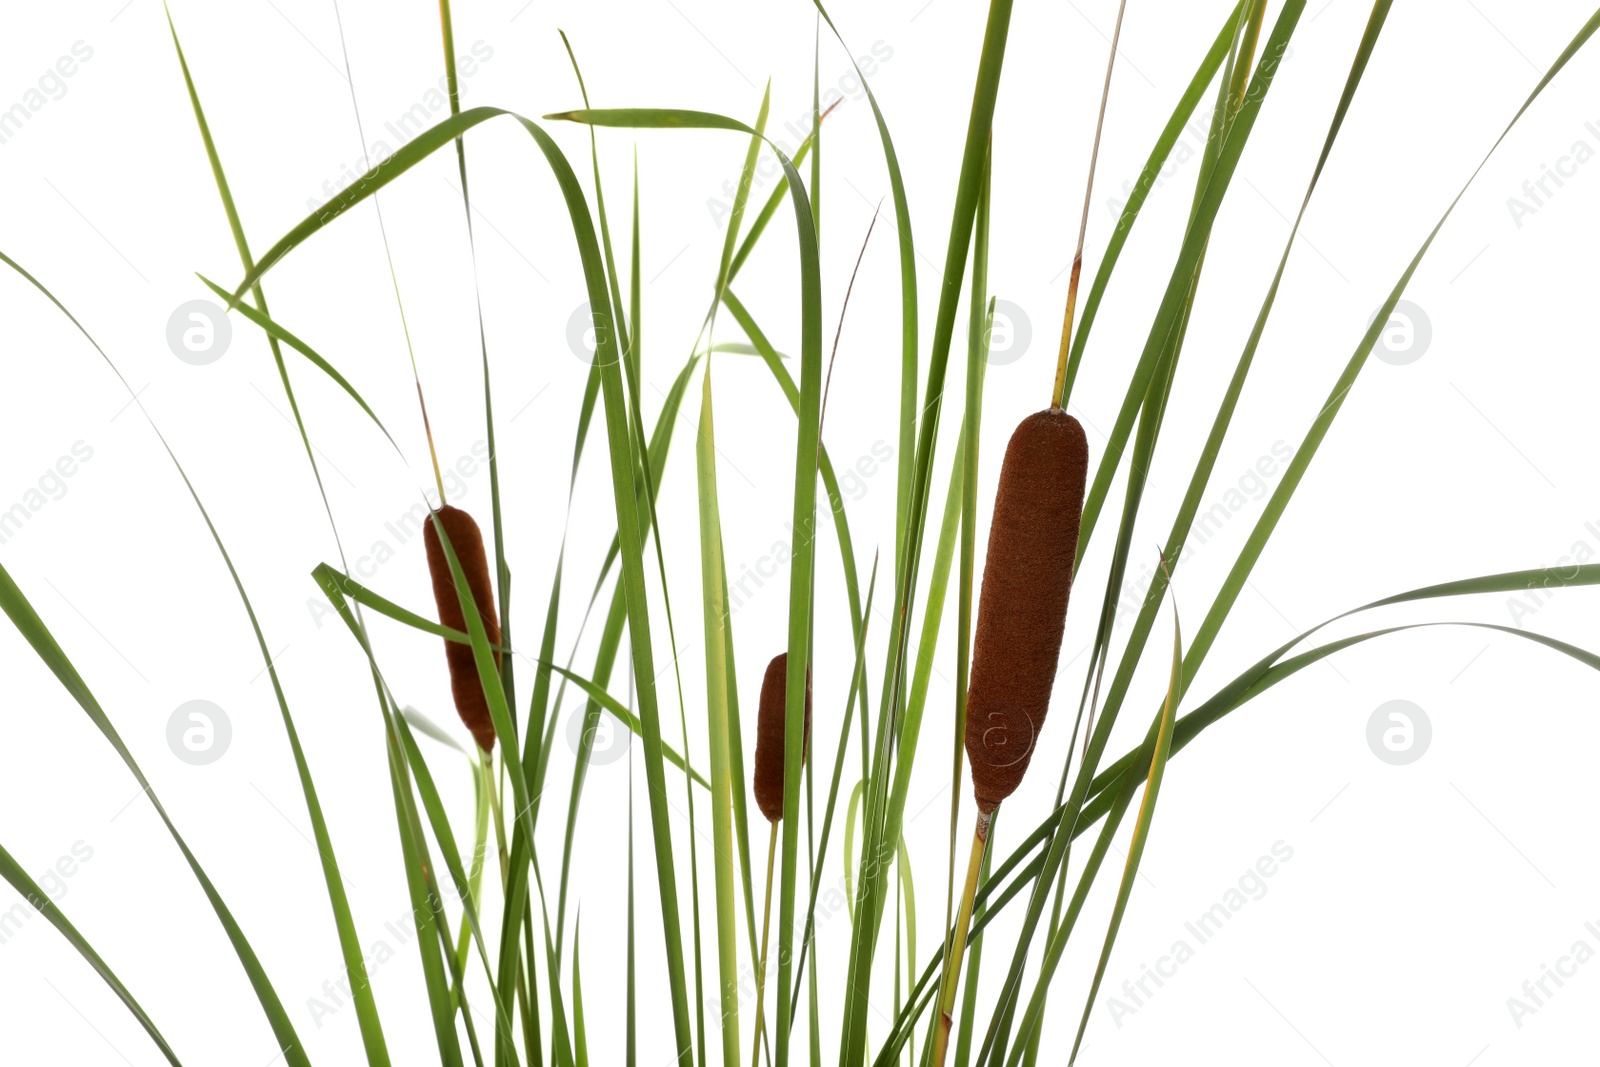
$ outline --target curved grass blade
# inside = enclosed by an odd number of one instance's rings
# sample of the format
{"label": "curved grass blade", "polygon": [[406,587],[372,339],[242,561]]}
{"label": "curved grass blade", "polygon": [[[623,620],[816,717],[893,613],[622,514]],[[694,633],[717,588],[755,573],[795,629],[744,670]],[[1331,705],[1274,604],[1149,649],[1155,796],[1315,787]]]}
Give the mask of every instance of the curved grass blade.
{"label": "curved grass blade", "polygon": [[[1284,658],[1292,648],[1334,622],[1371,609],[1433,598],[1499,592],[1516,592],[1532,588],[1573,587],[1600,585],[1600,564],[1584,564],[1571,568],[1516,571],[1433,585],[1384,598],[1337,615],[1300,634],[1253,664],[1194,710],[1178,719],[1173,746],[1174,752],[1181,751],[1203,729],[1266,687],[1262,681],[1271,679],[1270,685],[1316,660],[1303,657]],[[1092,818],[1107,792],[1133,768],[1147,766],[1149,758],[1148,742],[1111,764],[1095,780],[1090,790],[1096,801],[1085,808],[1083,818]],[[1334,642],[1322,648],[1334,650],[1348,645]],[[1520,633],[1542,642],[1546,639],[1522,631],[1506,631]],[[1392,628],[1371,632],[1375,635],[1396,632]],[[1293,670],[1283,671],[1288,663],[1297,663]]]}
{"label": "curved grass blade", "polygon": [[[286,1063],[293,1067],[310,1067],[310,1063],[281,1002],[245,934],[179,832],[102,708],[53,636],[6,571],[0,565],[0,605],[40,657],[111,744],[149,798],[215,911],[270,1023]],[[207,525],[244,604],[282,709],[285,701],[265,641],[237,573],[191,482],[152,420],[150,426],[166,450]],[[46,287],[10,257],[0,251],[0,261],[12,268],[49,299],[91,344],[137,404],[134,392],[98,343]],[[291,745],[299,745],[291,727]]]}
{"label": "curved grass blade", "polygon": [[1545,73],[1456,195],[1398,280],[1333,387],[1300,448],[1296,450],[1235,563],[1194,638],[1185,667],[1185,682],[1193,678],[1254,566],[1359,375],[1388,318],[1440,230],[1495,150],[1549,83],[1600,28],[1600,10],[1596,10]]}
{"label": "curved grass blade", "polygon": [[588,1067],[587,1039],[584,1013],[581,974],[581,910],[575,923],[573,962],[573,1031],[575,1059],[575,1067]]}
{"label": "curved grass blade", "polygon": [[[411,733],[406,714],[394,716],[398,735],[404,748],[413,781],[449,874],[463,906],[465,922],[477,946],[496,1008],[496,1031],[499,1042],[511,1042],[513,1033],[510,1018],[509,998],[503,998],[496,985],[491,969],[491,958],[484,941],[476,910],[473,880],[462,865],[453,832],[429,768]],[[466,1023],[471,1026],[470,1013],[464,1000],[459,1000]],[[480,852],[475,855],[474,867],[481,871]],[[459,992],[464,984],[458,975],[455,980]],[[451,967],[458,972],[462,967],[458,959]]]}
{"label": "curved grass blade", "polygon": [[[1169,753],[1175,755],[1208,726],[1273,685],[1340,650],[1374,638],[1411,629],[1456,625],[1484,628],[1535,641],[1600,671],[1600,656],[1544,635],[1494,624],[1438,622],[1396,626],[1340,639],[1278,663],[1290,648],[1329,623],[1372,608],[1443,596],[1512,591],[1535,587],[1600,585],[1600,565],[1581,565],[1576,568],[1521,571],[1445,583],[1403,593],[1352,609],[1311,629],[1264,658],[1199,707],[1176,720]],[[1159,718],[1144,745],[1116,761],[1096,778],[1093,787],[1094,801],[1086,806],[1072,833],[1076,838],[1109,812],[1110,816],[1083,875],[1063,925],[1047,951],[1044,969],[1053,971],[1105,851],[1139,780],[1148,772]],[[1045,854],[1022,866],[1022,858],[1048,838],[1062,809],[1058,808],[1025,839],[978,890],[978,903],[995,900],[973,918],[974,935],[1039,873]],[[909,1008],[896,1022],[897,1029],[877,1062],[886,1063],[885,1055],[905,1040],[899,1034],[916,1019]],[[939,961],[932,961],[913,990],[913,1003],[936,974]],[[998,894],[994,892],[1002,879],[1021,864],[1021,873]]]}
{"label": "curved grass blade", "polygon": [[[1174,610],[1174,638],[1171,670],[1166,701],[1159,718],[1153,756],[1145,789],[1108,930],[1069,1060],[1069,1065],[1075,1062],[1095,999],[1129,900],[1147,839],[1170,751],[1179,694],[1179,682],[1183,656],[1179,621]],[[1024,1017],[1022,1032],[1027,1035],[1042,1024],[1038,1013],[1032,1013],[1032,1018]],[[1013,1067],[1019,1062],[1026,1045],[1020,1042],[1013,1050],[1008,1064]],[[1046,978],[1036,993],[1038,1011],[1042,1012]]]}
{"label": "curved grass blade", "polygon": [[[1193,678],[1261,552],[1360,372],[1385,320],[1453,209],[1482,168],[1481,162],[1441,217],[1396,284],[1376,320],[1380,329],[1368,329],[1315,421],[1263,513],[1195,637],[1184,666],[1184,686]],[[1485,162],[1544,88],[1600,27],[1599,11],[1580,30],[1523,103],[1484,158]],[[1375,5],[1373,22],[1380,24],[1387,5]],[[1103,742],[1096,747],[1095,758],[1103,748]],[[1375,31],[1369,23],[1369,37]]]}
{"label": "curved grass blade", "polygon": [[[464,644],[474,644],[471,635],[442,626],[397,606],[362,586],[327,564],[321,564],[311,572],[322,590],[337,607],[345,602],[346,596],[378,613],[419,630]],[[642,738],[642,722],[596,682],[578,675],[563,667],[540,659],[536,663],[580,688],[604,709],[610,712],[626,727]],[[681,770],[687,770],[691,779],[709,789],[711,784],[698,771],[686,767],[682,756],[668,745],[662,745],[666,759]],[[491,653],[500,647],[485,643]]]}
{"label": "curved grass blade", "polygon": [[847,802],[844,829],[843,852],[842,858],[844,867],[843,875],[847,911],[853,924],[856,918],[854,907],[856,898],[852,881],[852,871],[854,867],[856,827],[857,816],[866,784],[865,780],[859,780],[852,789]]}
{"label": "curved grass blade", "polygon": [[[901,293],[901,389],[899,425],[898,429],[896,531],[905,531],[910,504],[917,428],[918,335],[916,263],[911,217],[898,157],[884,117],[870,83],[820,0],[814,0],[817,10],[851,60],[858,81],[867,96],[878,130],[889,180],[897,227]],[[903,543],[897,536],[895,566],[897,581],[903,570]],[[897,589],[896,601],[903,599]],[[816,126],[820,132],[820,115]]]}
{"label": "curved grass blade", "polygon": [[[459,999],[465,1012],[465,988],[458,973],[454,975],[456,995],[452,997],[452,976],[446,971],[445,956],[455,971],[439,890],[432,876],[432,863],[412,790],[413,774],[400,736],[406,725],[385,683],[365,629],[343,596],[330,593],[330,601],[367,659],[383,721],[386,756],[405,875],[432,1022],[443,1067],[462,1067],[459,1039],[454,1026],[455,1003]],[[481,1057],[470,1016],[465,1020],[475,1063],[481,1067]],[[457,575],[454,579],[464,588],[464,577]],[[448,539],[442,542],[450,556]]]}
{"label": "curved grass blade", "polygon": [[50,922],[95,971],[123,1003],[174,1067],[181,1067],[181,1063],[153,1022],[108,965],[82,936],[49,896],[4,848],[0,845],[0,875],[34,908]]}
{"label": "curved grass blade", "polygon": [[[289,710],[274,673],[274,685],[311,820],[354,1003],[368,1063],[374,1067],[387,1067],[389,1056],[349,905],[315,788]],[[170,13],[164,3],[164,11],[196,122],[243,269],[248,270],[254,262],[227,178]],[[278,336],[268,330],[269,347],[280,378],[342,558],[343,550],[321,475],[280,348]],[[340,374],[296,339],[295,346],[357,401],[398,451],[398,447],[373,411]],[[260,284],[252,288],[261,319],[268,322],[266,297]],[[214,291],[218,288],[202,278]]]}
{"label": "curved grass blade", "polygon": [[[908,985],[912,982],[916,969],[916,954],[917,932],[914,876],[909,852],[902,837],[897,846],[897,872],[899,883],[900,897],[904,907],[905,945],[905,972]],[[910,1040],[909,1059],[916,1062],[915,1040],[912,1036]],[[896,959],[896,985],[898,989],[900,980],[899,963]]]}
{"label": "curved grass blade", "polygon": [[[1322,149],[1264,302],[1218,411],[1169,536],[1165,557],[1175,566],[1199,508],[1201,498],[1209,480],[1277,294],[1299,226],[1342,125],[1388,13],[1389,0],[1378,0],[1356,55]],[[1125,675],[1138,663],[1168,581],[1166,572],[1156,574],[1130,638],[1107,701],[1108,708],[1119,705],[1126,687]]]}

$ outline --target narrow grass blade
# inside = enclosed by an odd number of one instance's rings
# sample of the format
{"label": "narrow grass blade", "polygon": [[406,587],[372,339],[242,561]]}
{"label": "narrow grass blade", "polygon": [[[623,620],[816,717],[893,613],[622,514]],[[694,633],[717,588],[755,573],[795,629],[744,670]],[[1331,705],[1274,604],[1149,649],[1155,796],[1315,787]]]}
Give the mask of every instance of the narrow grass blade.
{"label": "narrow grass blade", "polygon": [[[391,724],[386,730],[392,790],[397,818],[400,823],[402,855],[430,1009],[441,1061],[444,1067],[461,1067],[463,1060],[455,1028],[449,981],[445,969],[436,912],[438,901],[430,892],[423,872],[428,862],[419,819],[411,793],[402,751],[394,728]],[[380,691],[380,700],[388,703]]]}
{"label": "narrow grass blade", "polygon": [[855,908],[856,895],[853,883],[853,872],[856,866],[856,853],[855,846],[857,818],[866,785],[866,780],[859,780],[852,789],[846,805],[842,859],[844,867],[843,876],[847,911],[853,923],[856,919]]}
{"label": "narrow grass blade", "polygon": [[[1151,766],[1108,930],[1069,1060],[1075,1062],[1088,1022],[1090,1012],[1104,975],[1117,934],[1128,904],[1147,839],[1169,755],[1176,714],[1182,658],[1181,629],[1174,611],[1174,638],[1171,670],[1166,701],[1161,713]],[[1023,1033],[1029,1033],[1042,1022],[1036,1015],[1032,1020],[1024,1019]],[[1013,1067],[1018,1063],[1024,1046],[1019,1044],[1014,1050],[1009,1063]],[[1038,999],[1042,1011],[1042,987]]]}
{"label": "narrow grass blade", "polygon": [[[336,606],[344,602],[346,596],[368,608],[413,628],[464,644],[475,644],[471,635],[440,625],[398,606],[367,589],[327,564],[320,564],[312,573],[320,588]],[[643,725],[639,719],[605,690],[600,684],[553,663],[541,660],[535,662],[580,688],[601,707],[614,715],[620,723],[639,736],[643,737]],[[682,756],[674,749],[664,744],[663,749],[666,759],[681,770],[685,770],[694,782],[709,788],[709,782],[700,772],[687,766]],[[485,646],[491,653],[498,648],[485,642]]]}
{"label": "narrow grass blade", "polygon": [[724,1067],[739,1067],[742,1049],[739,1027],[739,982],[733,868],[734,864],[732,782],[727,693],[731,687],[725,630],[729,620],[724,594],[721,523],[718,499],[711,374],[709,363],[703,380],[701,410],[696,448],[706,660],[707,725],[711,755],[713,830],[713,865],[715,879],[720,1016]]}
{"label": "narrow grass blade", "polygon": [[[307,343],[271,318],[266,312],[241,300],[233,305],[245,318],[262,329],[268,336],[271,343],[283,343],[301,354],[350,396],[397,450],[398,446],[378,416],[356,389],[338,370]],[[202,283],[224,300],[234,299],[226,290],[202,275],[197,275]]]}
{"label": "narrow grass blade", "polygon": [[[917,430],[918,330],[916,263],[911,217],[898,157],[883,114],[868,79],[820,0],[815,0],[818,11],[851,59],[856,76],[866,95],[873,112],[886,164],[897,226],[901,297],[901,388],[898,426],[896,531],[905,531],[910,506]],[[897,538],[895,565],[896,578],[903,573],[903,543]],[[815,128],[820,131],[820,115]],[[897,589],[896,603],[902,599]]]}
{"label": "narrow grass blade", "polygon": [[588,1067],[587,1037],[583,1003],[581,972],[581,911],[575,924],[573,951],[573,1030],[575,1067]]}
{"label": "narrow grass blade", "polygon": [[[500,1042],[511,1042],[510,1000],[498,990],[491,969],[491,958],[485,943],[477,914],[475,890],[472,878],[462,864],[448,817],[427,764],[411,733],[406,715],[402,714],[394,717],[397,733],[403,746],[413,781],[449,874],[463,906],[466,924],[479,950],[491,994],[496,1004],[496,1031]],[[463,1001],[459,1005],[465,1015],[468,1009]],[[481,864],[475,860],[475,866],[481,870]],[[462,967],[458,960],[453,969]]]}
{"label": "narrow grass blade", "polygon": [[0,875],[67,940],[119,998],[174,1067],[181,1067],[181,1063],[160,1032],[141,1006],[108,965],[77,930],[46,893],[4,847],[0,845]]}
{"label": "narrow grass blade", "polygon": [[1301,447],[1297,449],[1194,638],[1185,667],[1185,682],[1193,678],[1277,525],[1355,383],[1388,318],[1440,230],[1495,150],[1549,83],[1600,28],[1600,11],[1595,12],[1545,73],[1444,212],[1402,274],[1351,357],[1312,424]]}
{"label": "narrow grass blade", "polygon": [[[111,744],[151,802],[203,890],[235,950],[273,1030],[286,1063],[293,1067],[310,1067],[308,1059],[281,1002],[251,945],[217,890],[185,842],[111,722],[63,650],[7,572],[0,565],[0,606],[47,666]],[[236,571],[191,482],[152,421],[150,425],[168,454],[205,521],[243,601],[282,706],[282,696],[267,647]],[[109,357],[79,322],[42,283],[10,257],[0,251],[0,260],[27,280],[61,311],[108,365],[136,403],[137,398]]]}

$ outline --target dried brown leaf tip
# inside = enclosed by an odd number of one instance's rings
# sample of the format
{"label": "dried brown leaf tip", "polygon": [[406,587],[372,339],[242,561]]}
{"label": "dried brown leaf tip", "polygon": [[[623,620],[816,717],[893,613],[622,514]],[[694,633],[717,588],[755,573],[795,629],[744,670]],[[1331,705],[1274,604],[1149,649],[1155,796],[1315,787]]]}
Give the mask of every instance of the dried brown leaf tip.
{"label": "dried brown leaf tip", "polygon": [[[483,538],[478,526],[469,513],[448,504],[432,513],[443,529],[457,558],[473,600],[482,619],[489,644],[499,646],[501,637]],[[459,715],[483,751],[492,752],[497,736],[470,644],[446,640],[446,652],[454,702]],[[464,632],[468,631],[449,561],[433,520],[424,525],[424,544],[441,625]],[[495,664],[499,667],[501,654],[495,651]]]}
{"label": "dried brown leaf tip", "polygon": [[978,810],[988,814],[1016,789],[1025,774],[1047,712],[1062,641],[1087,476],[1088,446],[1081,424],[1063,410],[1051,408],[1025,418],[1010,438],[1001,469],[983,574],[968,696],[965,740]]}
{"label": "dried brown leaf tip", "polygon": [[[764,675],[759,703],[753,791],[758,805],[769,822],[776,822],[783,817],[785,774],[785,717],[787,674],[787,653],[782,653],[772,659]],[[809,745],[812,711],[811,676],[807,667],[804,709],[804,743],[802,761]]]}

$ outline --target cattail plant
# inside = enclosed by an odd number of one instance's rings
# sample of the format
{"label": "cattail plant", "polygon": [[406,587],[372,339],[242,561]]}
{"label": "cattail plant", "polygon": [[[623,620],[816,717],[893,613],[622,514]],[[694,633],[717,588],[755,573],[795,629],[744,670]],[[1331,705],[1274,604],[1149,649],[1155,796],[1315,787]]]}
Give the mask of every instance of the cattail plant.
{"label": "cattail plant", "polygon": [[[482,619],[488,643],[492,646],[496,669],[501,665],[501,634],[483,536],[476,521],[465,511],[446,503],[446,496],[422,388],[413,355],[412,368],[426,440],[440,502],[424,525],[424,544],[440,625],[465,633],[468,629],[460,595],[440,533],[442,529],[465,579],[472,603]],[[492,755],[497,735],[471,644],[445,639],[446,655],[455,710],[485,756]]]}
{"label": "cattail plant", "polygon": [[1022,783],[1047,713],[1058,662],[1077,551],[1088,470],[1088,444],[1081,424],[1061,406],[1095,165],[1125,4],[1119,6],[1094,139],[1079,234],[1069,279],[1060,351],[1048,408],[1023,418],[1008,442],[997,487],[976,623],[966,705],[965,740],[977,813],[966,878],[940,991],[940,1014],[935,1024],[932,1065],[942,1067],[948,1047],[963,954],[994,811]]}
{"label": "cattail plant", "polygon": [[942,1064],[949,1037],[961,958],[993,812],[1017,788],[1026,773],[1047,713],[1063,635],[1087,477],[1088,447],[1080,422],[1056,407],[1026,417],[1012,434],[1002,464],[984,568],[968,693],[965,741],[978,815],[957,925],[956,951],[946,969],[933,1063]]}
{"label": "cattail plant", "polygon": [[[759,699],[753,791],[758,807],[771,825],[768,855],[760,957],[756,971],[756,1015],[752,1067],[758,1062],[764,1023],[764,983],[766,968],[775,854],[783,812],[785,781],[785,745],[787,653],[780,653],[771,660],[764,675]],[[811,677],[808,666],[805,689],[802,766],[808,753],[812,711]]]}

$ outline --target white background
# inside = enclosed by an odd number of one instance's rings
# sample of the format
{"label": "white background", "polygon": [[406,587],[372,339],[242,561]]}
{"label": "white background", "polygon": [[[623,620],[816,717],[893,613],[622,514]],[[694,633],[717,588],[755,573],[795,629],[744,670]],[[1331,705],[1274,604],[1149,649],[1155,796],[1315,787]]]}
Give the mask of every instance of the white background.
{"label": "white background", "polygon": [[[1087,1035],[1082,1063],[1571,1063],[1590,1056],[1600,963],[1586,964],[1519,1026],[1506,1001],[1581,940],[1600,950],[1600,866],[1592,850],[1596,676],[1578,662],[1503,633],[1451,628],[1384,638],[1298,675],[1208,732],[1171,765],[1139,881]],[[0,247],[39,277],[102,343],[192,477],[252,597],[318,782],[365,946],[407,911],[371,680],[346,629],[315,604],[309,570],[338,553],[262,335],[236,315],[229,351],[208,367],[180,362],[165,342],[172,310],[241,274],[157,0],[5,5],[0,109],[19,102],[81,40],[93,53],[0,149]],[[1600,551],[1600,507],[1592,491],[1593,301],[1600,164],[1587,163],[1520,220],[1507,205],[1579,141],[1600,150],[1600,57],[1590,47],[1553,83],[1491,159],[1436,241],[1406,294],[1431,321],[1432,344],[1410,365],[1370,360],[1195,684],[1187,709],[1281,641],[1341,611],[1402,589]],[[113,372],[40,294],[8,272],[0,282],[4,344],[0,509],[20,502],[78,441],[93,452],[0,549],[0,559],[71,655],[253,940],[315,1063],[359,1061],[355,1011],[312,1012],[341,960],[284,730],[238,597],[180,478]],[[1175,597],[1192,634],[1266,501],[1247,473],[1275,448],[1296,449],[1376,307],[1537,79],[1591,12],[1579,3],[1432,0],[1396,5],[1309,211],[1205,507],[1244,482],[1243,503],[1179,571]],[[0,751],[0,842],[37,878],[79,846],[58,902],[140,997],[187,1063],[269,1064],[277,1050],[235,957],[154,811],[89,721],[9,626],[0,628],[7,729]],[[565,520],[570,531],[559,649],[566,656],[615,519],[598,424],[568,513],[565,492],[584,373],[565,331],[584,293],[567,219],[547,167],[515,124],[500,119],[468,138],[519,647],[534,649]],[[809,120],[814,19],[810,6],[685,0],[569,5],[490,0],[456,4],[457,52],[493,51],[464,82],[464,100],[537,116],[581,103],[556,27],[570,34],[596,106],[682,106],[752,118],[770,75],[773,134],[793,149]],[[981,477],[984,522],[1008,427],[1045,403],[1114,3],[1017,4],[995,125],[992,290],[1031,322],[1032,346],[989,372]],[[384,531],[431,481],[399,317],[374,211],[366,205],[318,236],[266,279],[274,315],[342,369],[396,436],[404,462],[344,394],[292,353],[289,365],[351,562],[383,540],[398,550],[369,583],[403,605],[431,606],[421,547]],[[1310,4],[1219,218],[1134,552],[1148,561],[1167,527],[1288,234],[1369,10],[1356,0]],[[173,11],[253,248],[260,253],[363,164],[334,7],[324,0],[178,1]],[[828,337],[873,207],[884,201],[839,345],[824,440],[840,468],[895,442],[900,297],[888,182],[872,116],[837,42],[823,38],[820,79],[846,97],[825,126],[822,254]],[[873,79],[905,171],[917,241],[924,363],[984,17],[983,4],[897,0],[835,11],[855,55],[881,54]],[[724,234],[708,205],[736,175],[746,141],[729,133],[600,132],[613,235],[624,242],[634,147],[641,181],[647,419],[690,352]],[[469,455],[484,431],[471,264],[452,153],[443,152],[382,194],[383,218],[442,462]],[[0,1018],[9,1062],[152,1064],[161,1057],[88,967],[37,916],[0,944]],[[1130,2],[1087,244],[1086,290],[1121,197],[1227,11],[1224,3]],[[731,574],[787,538],[793,417],[759,363],[730,356],[716,370],[720,486]],[[621,1061],[628,760],[591,769],[572,862],[594,1062]],[[1172,166],[1130,241],[1093,333],[1074,402],[1097,459],[1177,249],[1198,163]],[[339,6],[368,147],[443,74],[434,7],[347,1]],[[954,595],[907,813],[920,905],[919,966],[934,949],[944,908]],[[690,393],[664,484],[663,532],[695,761],[705,766]],[[1102,526],[1080,577],[1044,750],[997,830],[1005,854],[1045,811],[1063,757],[1111,538]],[[1521,612],[1500,595],[1373,613],[1330,634],[1413,620],[1474,618],[1600,647],[1591,592],[1572,589]],[[671,1025],[643,789],[636,811],[642,1063],[665,1060]],[[799,348],[793,217],[785,204],[735,288],[781,350]],[[850,666],[837,544],[827,526],[818,569],[817,732],[831,758]],[[372,974],[396,1063],[437,1061],[414,947]],[[1110,910],[1110,877],[1092,896],[1050,1001],[1045,1059],[1065,1059]],[[384,624],[377,651],[399,697],[454,725],[438,642]],[[767,583],[734,615],[744,710],[785,630],[787,582]],[[168,751],[167,718],[191,698],[225,708],[234,736],[222,760],[195,768]],[[851,490],[850,515],[863,582],[875,548],[892,558],[894,460]],[[1390,767],[1367,748],[1367,719],[1392,698],[1424,708],[1434,737],[1420,761]],[[1184,930],[1280,841],[1293,854],[1204,946]],[[840,912],[819,924],[825,1057],[832,1057],[849,924]],[[566,699],[540,832],[546,879],[557,869],[571,768]],[[1137,742],[1155,709],[1165,667],[1145,664],[1108,757]],[[1121,989],[1184,938],[1196,952],[1154,995],[1133,1002]],[[472,801],[464,763],[424,741],[462,828]],[[984,961],[986,1006],[1015,926],[999,923]],[[873,1044],[884,1034],[894,989],[887,964],[874,982]],[[939,516],[960,400],[947,409],[932,515]],[[488,472],[476,471],[458,502],[488,523]],[[550,126],[590,189],[583,130]],[[686,907],[689,826],[678,812],[676,851]],[[669,738],[678,732],[671,672],[659,678]],[[887,616],[878,616],[871,665],[875,708]],[[700,883],[710,953],[710,866]],[[657,601],[658,663],[671,660]]]}

